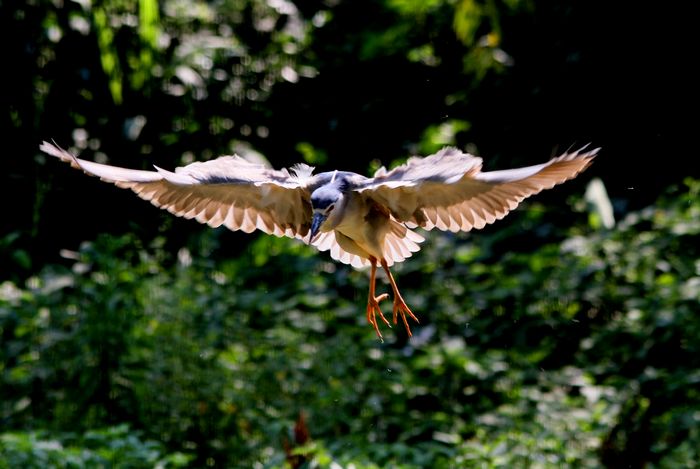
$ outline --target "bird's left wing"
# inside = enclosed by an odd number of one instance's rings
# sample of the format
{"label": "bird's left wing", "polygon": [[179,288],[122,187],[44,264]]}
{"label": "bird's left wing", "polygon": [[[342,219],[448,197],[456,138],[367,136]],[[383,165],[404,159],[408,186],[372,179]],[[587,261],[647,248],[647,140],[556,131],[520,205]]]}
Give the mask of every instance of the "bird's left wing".
{"label": "bird's left wing", "polygon": [[579,150],[565,153],[543,164],[502,171],[481,172],[482,159],[451,148],[445,148],[436,154],[423,158],[410,158],[407,163],[388,172],[382,168],[375,175],[354,189],[389,209],[394,217],[412,227],[418,226],[429,230],[433,228],[455,232],[481,228],[502,218],[525,198],[573,178],[590,165],[599,149],[584,151],[585,147]]}
{"label": "bird's left wing", "polygon": [[232,230],[241,230],[249,233],[257,229],[273,235],[302,238],[308,233],[311,217],[311,209],[308,185],[313,181],[312,168],[305,165],[297,165],[292,171],[271,169],[263,165],[251,163],[237,156],[225,156],[206,162],[198,162],[179,168],[172,172],[156,167],[156,171],[133,170],[86,161],[78,158],[54,144],[43,142],[39,149],[50,155],[56,157],[89,174],[122,188],[129,188],[140,197],[176,215],[216,227],[223,225]]}

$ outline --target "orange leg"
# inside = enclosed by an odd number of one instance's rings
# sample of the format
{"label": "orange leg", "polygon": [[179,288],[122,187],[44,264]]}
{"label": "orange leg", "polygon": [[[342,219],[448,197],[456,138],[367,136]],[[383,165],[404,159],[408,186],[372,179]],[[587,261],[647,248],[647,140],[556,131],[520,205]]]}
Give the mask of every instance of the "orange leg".
{"label": "orange leg", "polygon": [[397,285],[391,273],[385,260],[381,258],[381,263],[382,267],[386,273],[392,288],[394,296],[393,315],[393,320],[394,324],[397,324],[397,313],[400,314],[406,329],[409,337],[413,336],[406,318],[406,313],[415,321],[419,323],[418,319],[412,312],[405,302],[400,293]]}
{"label": "orange leg", "polygon": [[378,313],[381,319],[387,326],[391,327],[389,322],[383,314],[379,306],[379,302],[387,298],[388,294],[385,293],[377,297],[375,288],[376,286],[376,272],[377,268],[376,263],[376,258],[370,257],[371,267],[369,291],[367,309],[366,313],[368,322],[373,326],[379,338],[382,339],[382,335],[377,324],[376,315]]}

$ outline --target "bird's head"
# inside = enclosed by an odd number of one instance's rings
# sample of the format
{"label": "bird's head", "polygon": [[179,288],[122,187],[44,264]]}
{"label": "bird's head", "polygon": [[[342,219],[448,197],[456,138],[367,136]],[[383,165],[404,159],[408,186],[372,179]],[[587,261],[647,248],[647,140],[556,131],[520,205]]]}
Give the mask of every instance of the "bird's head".
{"label": "bird's head", "polygon": [[328,231],[338,225],[340,221],[340,216],[344,207],[344,194],[340,186],[333,184],[329,184],[320,187],[311,194],[311,203],[313,211],[310,234],[310,243],[314,240],[320,231]]}

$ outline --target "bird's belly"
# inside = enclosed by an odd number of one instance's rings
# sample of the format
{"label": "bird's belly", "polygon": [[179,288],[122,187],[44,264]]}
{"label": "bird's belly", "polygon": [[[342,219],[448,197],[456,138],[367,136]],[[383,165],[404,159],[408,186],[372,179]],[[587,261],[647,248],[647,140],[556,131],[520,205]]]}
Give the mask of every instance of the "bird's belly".
{"label": "bird's belly", "polygon": [[342,243],[339,236],[336,237],[343,248],[347,251],[365,258],[371,256],[381,260],[384,256],[383,251],[384,240],[388,229],[388,224],[383,220],[366,220],[364,216],[357,220],[351,221],[345,220],[335,228],[335,231],[347,239],[345,243]]}
{"label": "bird's belly", "polygon": [[336,234],[336,240],[344,250],[367,259],[371,256],[380,259],[383,257],[382,251],[378,247],[378,243],[368,238],[363,230],[351,229],[347,230],[340,227],[335,228]]}

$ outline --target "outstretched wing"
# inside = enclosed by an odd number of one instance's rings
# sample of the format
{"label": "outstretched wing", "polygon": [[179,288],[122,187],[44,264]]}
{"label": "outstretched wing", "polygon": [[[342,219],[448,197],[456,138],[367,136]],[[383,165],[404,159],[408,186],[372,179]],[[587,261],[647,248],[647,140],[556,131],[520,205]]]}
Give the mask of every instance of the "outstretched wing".
{"label": "outstretched wing", "polygon": [[503,217],[524,199],[575,177],[589,166],[599,149],[584,152],[585,148],[565,153],[543,164],[501,171],[481,172],[482,159],[448,147],[434,155],[424,158],[412,158],[405,164],[390,171],[380,169],[374,177],[355,189],[387,207],[398,220],[404,222],[410,227],[419,226],[428,230],[435,228],[455,232],[481,228]]}
{"label": "outstretched wing", "polygon": [[79,159],[70,153],[51,143],[45,142],[39,148],[46,153],[69,163],[74,167],[122,188],[129,188],[142,198],[176,215],[216,227],[223,225],[232,230],[241,230],[249,233],[257,229],[276,236],[303,237],[309,232],[311,216],[310,195],[306,185],[312,180],[310,167],[303,165],[296,166],[291,173],[286,170],[277,171],[258,164],[254,164],[236,156],[225,156],[206,162],[198,162],[179,168],[172,172],[156,167],[156,171],[133,170],[101,164]]}

